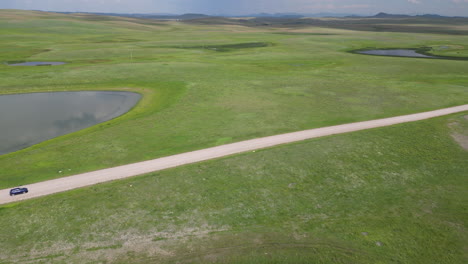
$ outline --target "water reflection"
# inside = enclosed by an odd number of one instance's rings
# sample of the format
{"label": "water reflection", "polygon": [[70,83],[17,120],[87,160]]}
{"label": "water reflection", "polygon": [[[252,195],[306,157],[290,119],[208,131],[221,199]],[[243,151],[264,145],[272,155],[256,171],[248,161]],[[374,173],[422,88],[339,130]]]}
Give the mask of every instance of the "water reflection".
{"label": "water reflection", "polygon": [[408,57],[423,58],[438,58],[435,56],[431,56],[419,53],[416,52],[416,50],[404,49],[388,49],[380,50],[376,49],[374,50],[367,50],[357,51],[357,53],[369,55],[390,56]]}
{"label": "water reflection", "polygon": [[0,155],[18,150],[58,136],[70,133],[112,119],[125,113],[133,107],[141,97],[139,94],[127,92],[111,92],[99,91],[97,92],[88,91],[84,92],[71,92],[39,93],[6,95],[0,96]]}
{"label": "water reflection", "polygon": [[12,66],[45,66],[58,65],[62,65],[66,63],[64,62],[22,62],[20,63],[12,63],[7,65]]}

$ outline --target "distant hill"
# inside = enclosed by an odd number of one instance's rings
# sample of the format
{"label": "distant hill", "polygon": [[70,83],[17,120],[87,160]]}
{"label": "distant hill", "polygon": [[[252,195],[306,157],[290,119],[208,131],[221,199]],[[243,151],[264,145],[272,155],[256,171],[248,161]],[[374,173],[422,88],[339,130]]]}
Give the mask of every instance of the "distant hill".
{"label": "distant hill", "polygon": [[419,17],[434,18],[445,18],[447,17],[435,14],[426,14],[422,15],[416,15]]}
{"label": "distant hill", "polygon": [[129,14],[123,13],[107,13],[85,12],[56,12],[54,13],[69,14],[79,13],[86,14],[98,15],[109,16],[125,17],[136,18],[157,19],[166,19],[177,20],[175,19],[184,20],[195,19],[211,17],[211,16],[206,15],[202,14],[195,14],[191,13],[179,15],[177,14],[169,14],[165,13],[161,14],[155,13],[142,14],[138,13],[133,13]]}
{"label": "distant hill", "polygon": [[[253,17],[245,18],[239,17],[235,18],[219,17],[209,17],[197,19],[184,20],[185,23],[212,25],[237,25],[253,27],[271,27],[298,28],[314,26],[316,27],[333,28],[362,31],[385,32],[423,33],[434,34],[468,35],[468,30],[463,29],[463,27],[448,27],[447,25],[468,25],[468,18],[452,17],[446,17],[410,16],[400,17],[394,16],[382,18],[382,13],[377,19],[375,16],[369,17],[353,17],[330,19],[325,19],[308,17],[302,18],[274,17]],[[428,28],[427,24],[435,25]]]}
{"label": "distant hill", "polygon": [[326,13],[309,14],[289,13],[276,13],[272,14],[268,13],[259,13],[244,15],[232,15],[224,14],[216,15],[194,14],[193,13],[185,14],[180,15],[180,14],[154,13],[145,14],[139,13],[116,13],[76,12],[56,12],[54,13],[69,14],[80,13],[87,14],[109,16],[127,17],[136,18],[161,19],[170,19],[172,20],[177,19],[184,20],[205,18],[216,17],[247,17],[270,18],[293,18],[316,17],[346,17],[352,14]]}
{"label": "distant hill", "polygon": [[[79,12],[79,13],[98,15],[137,18],[157,19],[186,20],[220,17],[239,17],[273,18],[290,19],[294,19],[312,17],[318,18],[323,17],[350,18],[369,18],[392,19],[421,17],[422,18],[454,18],[449,16],[443,16],[435,14],[414,15],[392,14],[381,12],[372,16],[367,16],[351,14],[335,13],[317,13],[313,14],[299,13],[276,13],[272,14],[268,13],[258,13],[246,15],[215,15],[217,16],[193,13],[184,14],[152,13],[145,14],[141,13],[106,13],[84,12]],[[54,12],[56,13],[69,14],[78,13],[78,12]]]}
{"label": "distant hill", "polygon": [[408,15],[393,14],[383,13],[385,12],[381,12],[377,14],[372,17],[379,18],[406,18],[411,16]]}
{"label": "distant hill", "polygon": [[353,17],[357,17],[376,18],[390,19],[395,18],[410,18],[414,17],[431,18],[454,18],[456,17],[448,16],[443,16],[436,14],[432,14],[414,15],[394,14],[390,14],[382,12],[379,13],[373,16],[360,16],[354,15],[348,16],[349,18]]}
{"label": "distant hill", "polygon": [[315,17],[342,17],[351,16],[354,14],[334,13],[325,13],[321,12],[323,13],[273,13],[275,14],[267,13],[256,13],[245,15],[240,15],[236,16],[230,15],[221,15],[219,16],[226,17],[247,17],[268,18],[294,18]]}
{"label": "distant hill", "polygon": [[257,14],[252,14],[240,16],[237,17],[273,17],[290,18],[300,18],[305,16],[303,14],[293,13],[278,13],[274,14],[264,13],[261,13]]}

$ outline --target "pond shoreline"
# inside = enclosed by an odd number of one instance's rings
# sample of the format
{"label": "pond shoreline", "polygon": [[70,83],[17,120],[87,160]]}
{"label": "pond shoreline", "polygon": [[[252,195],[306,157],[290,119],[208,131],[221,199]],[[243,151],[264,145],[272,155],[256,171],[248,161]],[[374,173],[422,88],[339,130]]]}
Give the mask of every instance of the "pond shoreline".
{"label": "pond shoreline", "polygon": [[[410,58],[423,59],[428,59],[459,60],[468,60],[468,57],[460,57],[446,56],[436,55],[429,52],[433,49],[429,47],[411,48],[386,48],[369,47],[365,48],[357,49],[347,51],[348,53],[373,56],[386,57]],[[410,51],[420,55],[422,56],[397,55],[381,54],[371,54],[370,51],[398,51],[396,50],[406,51]],[[363,53],[368,52],[370,53]]]}
{"label": "pond shoreline", "polygon": [[9,66],[55,66],[67,64],[66,62],[51,62],[33,61],[17,61],[11,62],[12,61],[4,63]]}
{"label": "pond shoreline", "polygon": [[118,91],[64,91],[60,92],[41,92],[0,95],[0,110],[5,113],[11,113],[0,116],[0,122],[4,128],[0,137],[0,155],[9,154],[54,138],[69,134],[114,119],[127,113],[135,107],[142,98],[141,93]]}

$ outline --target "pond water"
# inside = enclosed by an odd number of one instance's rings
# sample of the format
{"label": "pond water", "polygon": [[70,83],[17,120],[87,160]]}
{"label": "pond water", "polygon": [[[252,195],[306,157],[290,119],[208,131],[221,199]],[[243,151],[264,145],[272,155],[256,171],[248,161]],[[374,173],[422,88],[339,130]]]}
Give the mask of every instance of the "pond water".
{"label": "pond water", "polygon": [[9,66],[45,66],[58,65],[62,65],[66,63],[64,62],[23,62],[19,63],[8,63]]}
{"label": "pond water", "polygon": [[37,93],[5,95],[0,96],[0,155],[16,151],[55,137],[74,132],[117,117],[129,111],[141,98],[140,94],[129,92],[103,91],[84,91],[82,92],[69,92]]}
{"label": "pond water", "polygon": [[409,57],[422,58],[438,58],[435,56],[431,56],[419,53],[416,52],[416,50],[404,49],[390,49],[380,50],[377,49],[373,50],[365,50],[357,51],[357,53],[362,54],[370,55],[389,56]]}

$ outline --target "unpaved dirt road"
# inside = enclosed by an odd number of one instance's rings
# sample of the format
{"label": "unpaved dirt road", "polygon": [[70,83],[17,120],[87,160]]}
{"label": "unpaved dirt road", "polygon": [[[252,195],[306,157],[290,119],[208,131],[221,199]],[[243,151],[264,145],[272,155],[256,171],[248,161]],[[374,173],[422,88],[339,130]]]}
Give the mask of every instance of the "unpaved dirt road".
{"label": "unpaved dirt road", "polygon": [[38,197],[100,183],[134,176],[192,163],[213,159],[230,155],[269,147],[313,138],[374,128],[388,126],[396,124],[421,120],[466,111],[468,111],[468,104],[465,105],[415,114],[347,124],[333,126],[302,131],[278,135],[255,139],[219,146],[205,149],[156,159],[142,162],[70,176],[52,180],[26,185],[30,193],[9,197],[9,189],[0,190],[0,204],[4,204],[17,201]]}

